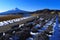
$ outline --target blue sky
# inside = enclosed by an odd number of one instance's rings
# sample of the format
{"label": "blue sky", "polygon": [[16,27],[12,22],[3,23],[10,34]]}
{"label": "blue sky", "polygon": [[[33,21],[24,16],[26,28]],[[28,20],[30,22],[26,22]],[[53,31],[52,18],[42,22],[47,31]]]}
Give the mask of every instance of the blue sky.
{"label": "blue sky", "polygon": [[22,10],[31,11],[35,11],[36,10],[48,8],[51,9],[60,9],[60,0],[0,0],[0,12],[2,12],[10,10],[16,8],[16,7]]}

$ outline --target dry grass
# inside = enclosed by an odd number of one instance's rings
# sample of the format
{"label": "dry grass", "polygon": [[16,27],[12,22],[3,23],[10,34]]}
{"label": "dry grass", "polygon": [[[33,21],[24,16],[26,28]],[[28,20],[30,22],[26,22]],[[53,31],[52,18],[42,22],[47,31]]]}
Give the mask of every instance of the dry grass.
{"label": "dry grass", "polygon": [[6,16],[0,17],[0,21],[4,21],[13,19],[17,18],[21,18],[23,16],[21,15],[8,15]]}
{"label": "dry grass", "polygon": [[34,13],[36,14],[31,14],[31,16],[36,16],[40,14],[38,14]]}

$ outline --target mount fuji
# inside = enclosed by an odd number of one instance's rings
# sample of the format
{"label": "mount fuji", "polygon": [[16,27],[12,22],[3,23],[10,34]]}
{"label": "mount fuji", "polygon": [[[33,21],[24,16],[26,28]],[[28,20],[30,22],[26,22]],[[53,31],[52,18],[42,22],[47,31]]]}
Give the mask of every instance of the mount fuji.
{"label": "mount fuji", "polygon": [[21,10],[17,8],[11,10],[9,10],[5,12],[0,13],[0,15],[4,15],[13,14],[22,14],[20,13],[25,14],[30,12],[22,10]]}

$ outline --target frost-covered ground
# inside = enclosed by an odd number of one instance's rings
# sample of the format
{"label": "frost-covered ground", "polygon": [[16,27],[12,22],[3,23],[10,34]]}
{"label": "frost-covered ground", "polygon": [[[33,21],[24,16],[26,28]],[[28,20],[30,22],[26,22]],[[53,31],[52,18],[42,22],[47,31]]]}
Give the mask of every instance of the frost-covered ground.
{"label": "frost-covered ground", "polygon": [[27,17],[26,17],[14,19],[5,21],[0,22],[0,26],[2,26],[12,23],[20,21],[26,19],[33,17],[31,16]]}

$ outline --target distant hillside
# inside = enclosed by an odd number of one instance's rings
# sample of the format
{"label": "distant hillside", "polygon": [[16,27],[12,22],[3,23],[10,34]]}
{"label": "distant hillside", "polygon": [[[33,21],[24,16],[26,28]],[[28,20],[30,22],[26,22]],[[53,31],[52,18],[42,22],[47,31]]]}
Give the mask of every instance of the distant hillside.
{"label": "distant hillside", "polygon": [[40,15],[43,16],[41,15],[45,15],[48,16],[46,15],[51,16],[56,16],[54,15],[58,14],[60,18],[60,10],[54,10],[46,9],[42,9],[44,10],[39,10],[32,12],[31,13],[32,16]]}
{"label": "distant hillside", "polygon": [[60,10],[52,10],[48,9],[44,9],[42,10],[38,10],[30,13],[37,14],[60,14]]}

